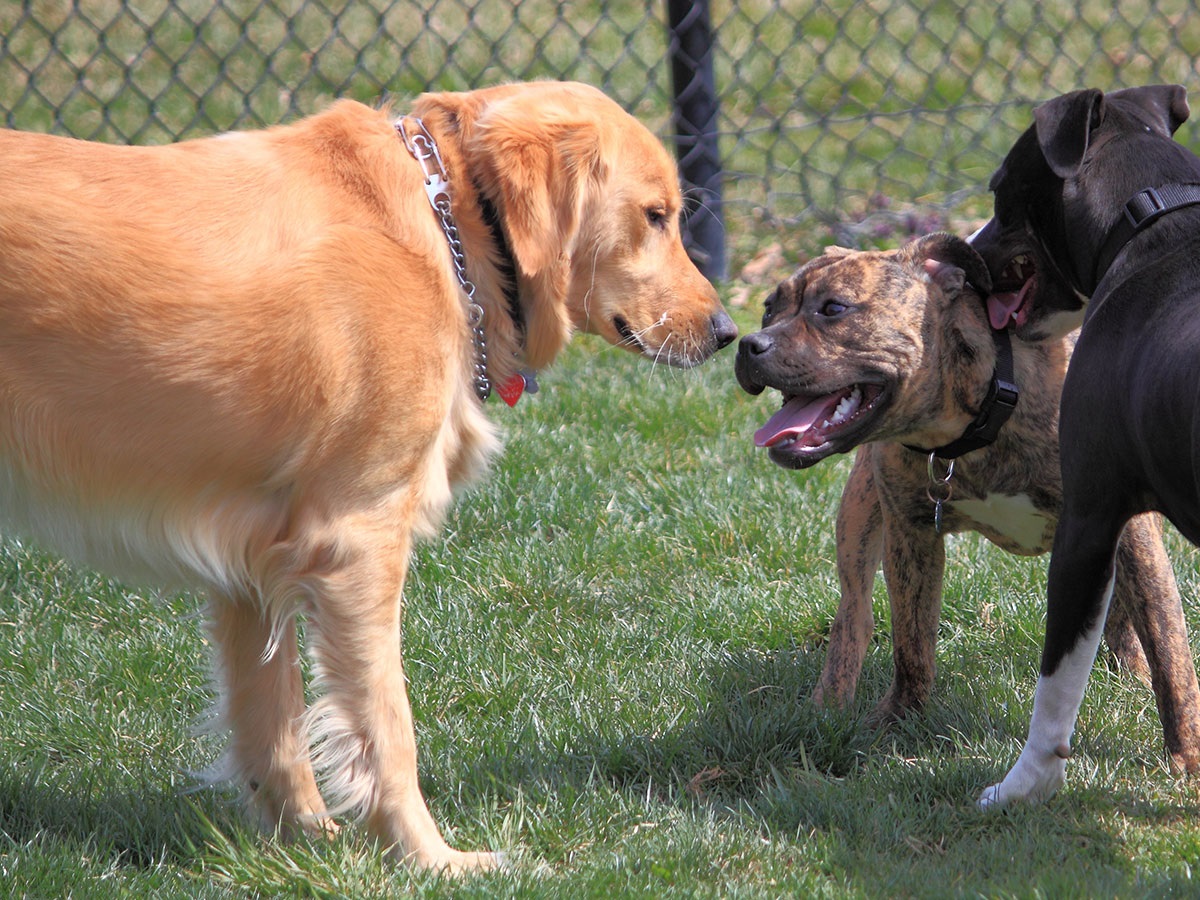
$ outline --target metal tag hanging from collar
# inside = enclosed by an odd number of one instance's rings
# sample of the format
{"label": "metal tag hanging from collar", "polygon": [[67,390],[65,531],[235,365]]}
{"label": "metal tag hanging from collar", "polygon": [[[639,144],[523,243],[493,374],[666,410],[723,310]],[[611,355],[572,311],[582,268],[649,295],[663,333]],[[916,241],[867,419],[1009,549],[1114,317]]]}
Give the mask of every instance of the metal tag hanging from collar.
{"label": "metal tag hanging from collar", "polygon": [[[419,163],[425,178],[424,187],[430,204],[438,218],[447,241],[458,281],[468,301],[466,309],[468,322],[472,329],[475,354],[474,371],[475,392],[481,402],[486,401],[491,393],[491,385],[487,370],[486,336],[483,327],[485,311],[475,299],[476,286],[467,277],[465,252],[452,213],[449,179],[434,139],[419,118],[404,115],[395,124],[396,130],[410,153]],[[411,122],[415,132],[409,135],[406,125]]]}
{"label": "metal tag hanging from collar", "polygon": [[943,510],[943,504],[949,502],[953,493],[951,482],[955,466],[955,459],[950,459],[946,461],[944,476],[937,474],[936,464],[940,456],[935,452],[931,452],[928,457],[928,473],[930,482],[927,488],[927,496],[934,505],[934,527],[937,534],[942,534]]}

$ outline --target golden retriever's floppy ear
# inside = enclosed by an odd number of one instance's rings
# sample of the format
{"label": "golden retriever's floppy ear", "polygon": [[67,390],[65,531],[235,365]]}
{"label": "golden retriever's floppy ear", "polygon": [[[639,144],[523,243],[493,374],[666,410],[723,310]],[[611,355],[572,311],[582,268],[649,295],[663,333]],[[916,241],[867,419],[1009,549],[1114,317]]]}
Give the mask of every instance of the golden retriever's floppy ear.
{"label": "golden retriever's floppy ear", "polygon": [[513,96],[497,102],[485,110],[477,123],[472,156],[482,161],[486,177],[480,187],[498,202],[500,215],[518,268],[527,278],[548,274],[564,254],[569,254],[578,235],[588,180],[597,181],[601,176],[601,153],[596,125],[564,106],[544,102],[533,106],[522,96]]}

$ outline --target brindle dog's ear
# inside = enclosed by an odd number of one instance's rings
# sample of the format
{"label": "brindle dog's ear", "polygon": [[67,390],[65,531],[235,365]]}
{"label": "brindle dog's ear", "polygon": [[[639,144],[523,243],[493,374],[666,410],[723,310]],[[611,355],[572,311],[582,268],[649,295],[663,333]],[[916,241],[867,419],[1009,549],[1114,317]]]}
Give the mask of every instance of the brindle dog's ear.
{"label": "brindle dog's ear", "polygon": [[791,276],[781,283],[792,286],[798,293],[802,293],[808,279],[812,273],[831,265],[848,255],[852,255],[858,251],[837,247],[827,247],[820,256],[815,257],[802,264]]}
{"label": "brindle dog's ear", "polygon": [[859,251],[849,248],[842,247],[838,245],[828,245],[823,250],[823,255],[831,257],[842,257],[852,255]]}
{"label": "brindle dog's ear", "polygon": [[955,235],[940,232],[928,235],[911,242],[900,251],[900,258],[910,264],[921,267],[946,294],[952,297],[960,293],[967,284],[980,294],[987,294],[991,289],[991,279],[986,263],[970,244]]}
{"label": "brindle dog's ear", "polygon": [[1063,95],[1040,105],[1034,109],[1035,128],[1039,145],[1050,168],[1058,177],[1065,179],[1077,174],[1088,147],[1092,130],[1101,123],[1104,113],[1104,94],[1098,89],[1088,89]]}
{"label": "brindle dog's ear", "polygon": [[1161,126],[1164,136],[1171,137],[1181,124],[1187,120],[1190,114],[1186,89],[1181,85],[1154,85],[1118,90],[1109,93],[1108,97],[1129,99],[1151,115],[1154,122]]}

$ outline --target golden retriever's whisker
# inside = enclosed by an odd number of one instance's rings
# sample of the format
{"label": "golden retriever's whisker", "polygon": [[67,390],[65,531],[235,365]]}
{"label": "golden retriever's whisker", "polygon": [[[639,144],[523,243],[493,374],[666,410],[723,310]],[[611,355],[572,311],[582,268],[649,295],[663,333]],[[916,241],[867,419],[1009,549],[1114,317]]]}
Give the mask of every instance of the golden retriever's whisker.
{"label": "golden retriever's whisker", "polygon": [[590,320],[591,314],[590,301],[597,282],[597,269],[600,252],[600,248],[597,246],[592,254],[589,283],[581,302],[584,313],[585,320]]}
{"label": "golden retriever's whisker", "polygon": [[685,214],[689,216],[694,215],[699,212],[703,211],[715,216],[715,212],[705,198],[709,193],[700,188],[692,186],[684,193],[683,198],[682,208]]}
{"label": "golden retriever's whisker", "polygon": [[[633,346],[639,348],[645,355],[651,345],[644,339],[647,335],[661,324],[661,321],[649,325],[637,331],[629,330],[629,336],[628,343]],[[666,341],[664,341],[664,345],[673,335],[668,333]]]}
{"label": "golden retriever's whisker", "polygon": [[[665,361],[661,358],[666,355],[665,363],[668,367],[672,367],[674,349],[670,343],[678,337],[673,333],[669,333],[656,352],[654,358],[654,362],[656,365]],[[682,358],[686,358],[686,354],[682,354]]]}

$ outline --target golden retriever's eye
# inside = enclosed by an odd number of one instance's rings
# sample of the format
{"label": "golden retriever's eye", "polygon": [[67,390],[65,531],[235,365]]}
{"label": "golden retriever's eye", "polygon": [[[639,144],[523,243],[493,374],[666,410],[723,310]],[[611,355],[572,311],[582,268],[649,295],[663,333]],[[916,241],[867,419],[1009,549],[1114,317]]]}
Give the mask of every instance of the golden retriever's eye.
{"label": "golden retriever's eye", "polygon": [[668,222],[668,215],[666,207],[656,206],[646,208],[646,217],[651,226],[660,229],[666,229]]}

